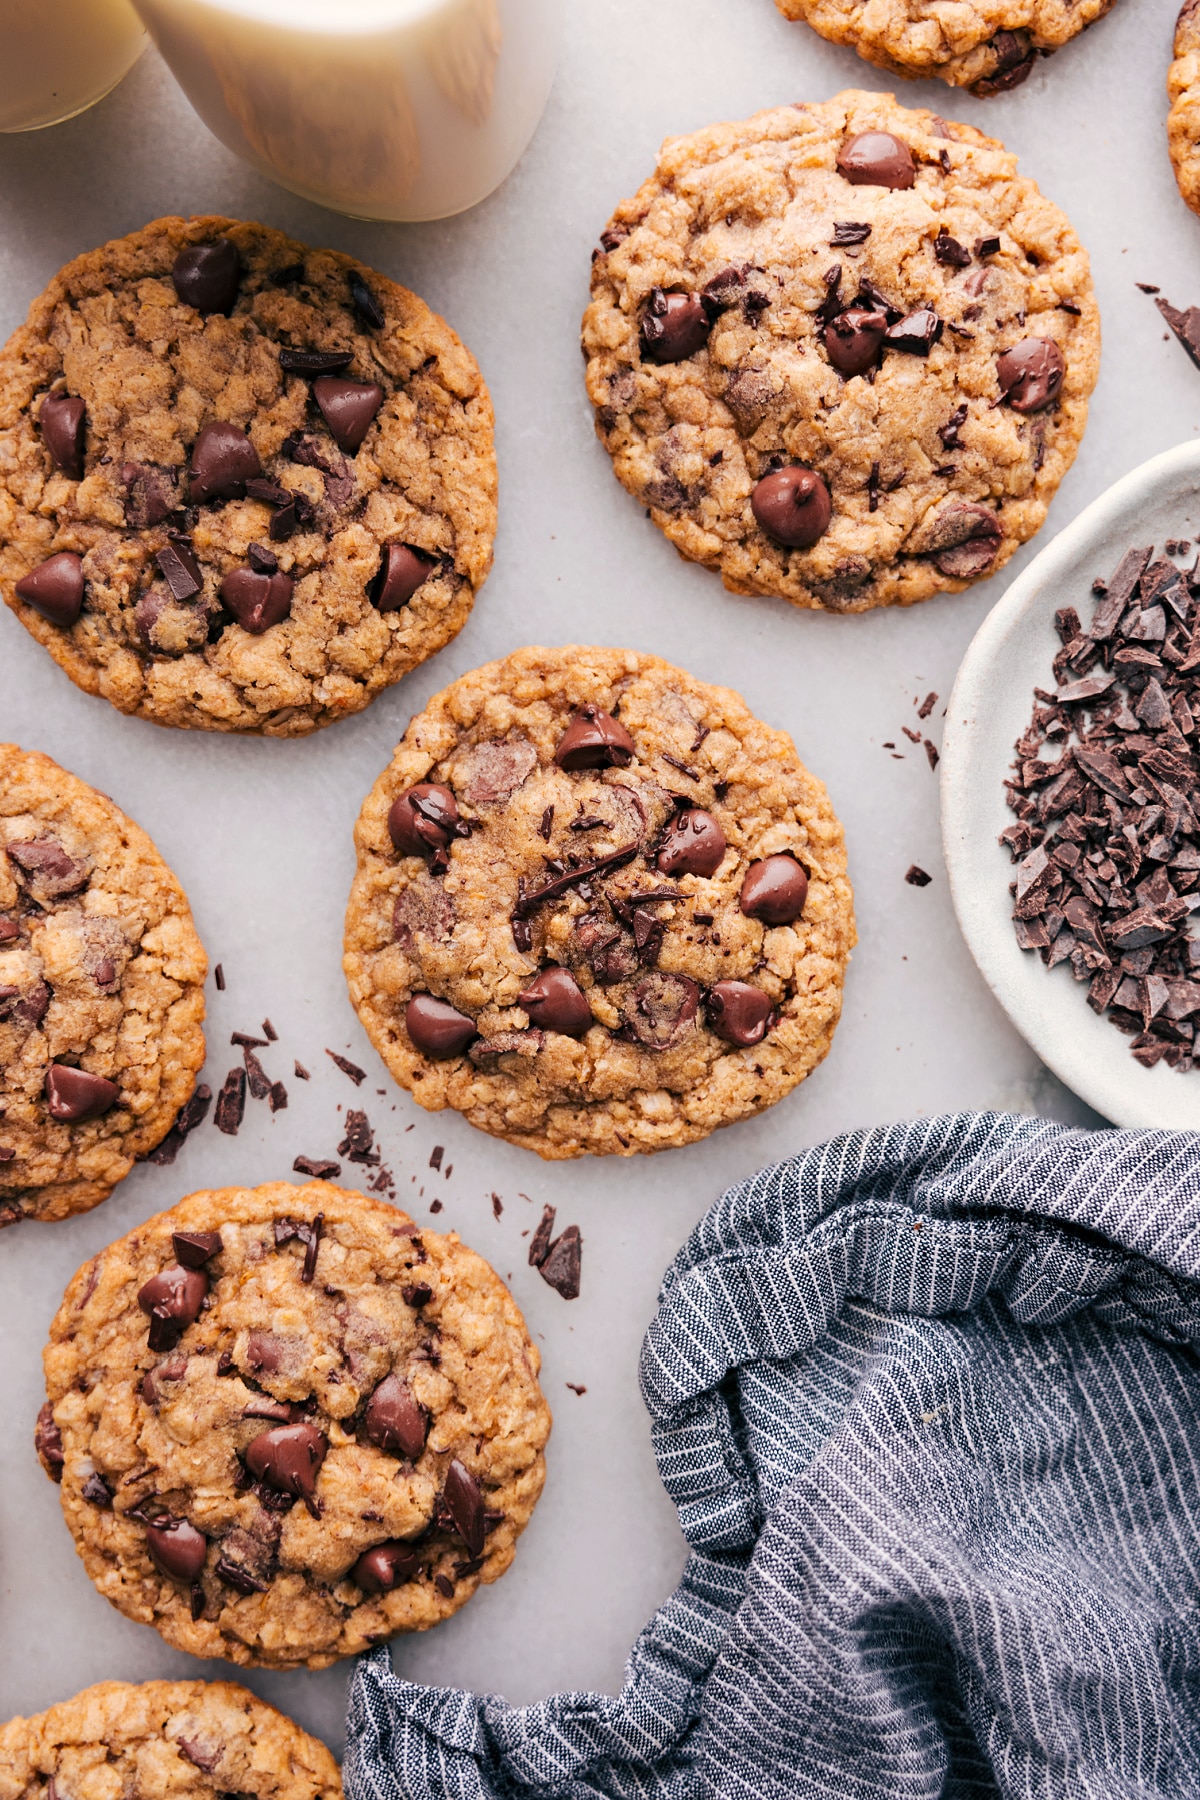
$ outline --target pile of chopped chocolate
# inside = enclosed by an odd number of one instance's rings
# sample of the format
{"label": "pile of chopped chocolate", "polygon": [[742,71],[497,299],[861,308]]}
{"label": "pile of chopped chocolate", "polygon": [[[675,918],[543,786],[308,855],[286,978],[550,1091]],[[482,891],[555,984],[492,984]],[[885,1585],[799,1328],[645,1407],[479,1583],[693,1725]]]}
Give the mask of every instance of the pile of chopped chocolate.
{"label": "pile of chopped chocolate", "polygon": [[1181,1072],[1193,1068],[1200,1011],[1200,941],[1188,933],[1188,915],[1200,905],[1200,765],[1196,750],[1200,713],[1200,559],[1188,570],[1176,564],[1191,548],[1187,540],[1169,540],[1160,558],[1150,549],[1128,549],[1110,579],[1092,584],[1098,599],[1087,631],[1070,605],[1054,614],[1062,647],[1054,659],[1055,690],[1034,689],[1036,705],[1005,789],[1018,822],[1000,834],[1017,864],[1013,916],[1019,945],[1038,952],[1049,969],[1068,961],[1076,980],[1089,982],[1088,1004],[1133,1038],[1132,1055],[1148,1068],[1163,1060]]}

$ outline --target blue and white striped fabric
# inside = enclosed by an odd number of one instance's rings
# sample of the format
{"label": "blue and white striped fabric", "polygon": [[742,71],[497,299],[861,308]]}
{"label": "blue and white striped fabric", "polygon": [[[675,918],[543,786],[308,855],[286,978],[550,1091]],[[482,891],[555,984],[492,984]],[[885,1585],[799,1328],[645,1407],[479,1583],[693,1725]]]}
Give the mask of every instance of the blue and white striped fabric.
{"label": "blue and white striped fabric", "polygon": [[642,1356],[642,1383],[661,1473],[692,1549],[681,1586],[640,1635],[619,1697],[566,1693],[529,1708],[396,1680],[385,1648],[361,1660],[352,1687],[345,1777],[350,1800],[581,1800],[594,1797],[879,1800],[1078,1800],[1197,1800],[1200,1771],[1200,1133],[1076,1131],[1024,1117],[962,1114],[845,1136],[758,1174],[724,1195],[668,1270]]}

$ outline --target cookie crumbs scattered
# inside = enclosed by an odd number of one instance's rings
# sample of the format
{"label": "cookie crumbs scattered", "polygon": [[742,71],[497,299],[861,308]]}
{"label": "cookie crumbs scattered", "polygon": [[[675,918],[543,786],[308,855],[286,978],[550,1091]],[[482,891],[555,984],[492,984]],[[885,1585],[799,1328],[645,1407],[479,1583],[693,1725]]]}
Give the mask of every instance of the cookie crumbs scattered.
{"label": "cookie crumbs scattered", "polygon": [[326,1048],[326,1053],[338,1068],[350,1078],[356,1086],[360,1086],[366,1078],[365,1071],[346,1058]]}
{"label": "cookie crumbs scattered", "polygon": [[918,865],[914,863],[909,868],[904,877],[905,882],[916,887],[924,887],[930,884],[932,880],[932,876]]}

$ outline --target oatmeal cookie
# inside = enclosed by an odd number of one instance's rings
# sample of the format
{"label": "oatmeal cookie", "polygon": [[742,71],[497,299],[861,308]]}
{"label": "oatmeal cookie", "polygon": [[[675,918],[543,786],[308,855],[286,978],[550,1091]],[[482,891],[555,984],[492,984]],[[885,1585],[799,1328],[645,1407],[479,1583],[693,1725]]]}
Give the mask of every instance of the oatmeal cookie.
{"label": "oatmeal cookie", "polygon": [[719,571],[729,589],[845,613],[915,602],[996,572],[1038,528],[1081,439],[1099,360],[1099,318],[1086,256],[1063,214],[1040,195],[1002,146],[971,128],[898,106],[891,96],[849,91],[822,105],[783,107],[665,143],[656,173],[612,217],[595,260],[582,337],[597,428],[619,478],[684,556]]}
{"label": "oatmeal cookie", "polygon": [[39,753],[0,743],[0,1227],[25,1219],[61,1219],[100,1204],[134,1164],[160,1143],[191,1094],[204,1059],[204,984],[208,966],[182,888],[149,839],[113,802]]}
{"label": "oatmeal cookie", "polygon": [[359,709],[459,632],[490,566],[497,503],[491,403],[476,363],[446,323],[406,289],[336,252],[312,249],[260,225],[216,218],[166,218],[78,258],[58,274],[0,355],[0,593],[80,688],[159,724],[296,737]]}
{"label": "oatmeal cookie", "polygon": [[789,737],[757,721],[734,692],[706,685],[657,658],[619,649],[527,649],[470,673],[435,697],[414,720],[366,802],[356,828],[358,867],[347,914],[345,967],[356,1011],[395,1078],[426,1108],[456,1107],[473,1125],[551,1158],[657,1150],[694,1141],[781,1099],[823,1059],[832,1041],[855,932],[842,829],[821,786],[800,763]]}
{"label": "oatmeal cookie", "polygon": [[805,21],[826,39],[855,49],[862,58],[904,78],[939,78],[985,97],[1022,85],[1040,57],[1050,55],[1106,13],[1115,0],[956,0],[952,5],[943,0],[775,0],[780,11],[789,19]]}
{"label": "oatmeal cookie", "polygon": [[1171,103],[1168,119],[1168,140],[1170,154],[1180,192],[1187,205],[1196,213],[1200,213],[1200,0],[1185,0],[1177,19],[1174,42],[1174,57],[1168,75],[1168,93]]}
{"label": "oatmeal cookie", "polygon": [[437,1624],[506,1570],[543,1485],[550,1414],[536,1382],[540,1359],[509,1293],[489,1266],[456,1238],[420,1231],[401,1210],[358,1193],[315,1182],[198,1192],[102,1251],[77,1273],[54,1320],[44,1358],[48,1397],[37,1422],[36,1445],[46,1471],[60,1483],[64,1514],[88,1573],[105,1599],[183,1651],[252,1666],[320,1668],[391,1636]]}
{"label": "oatmeal cookie", "polygon": [[138,1685],[106,1680],[33,1717],[13,1719],[0,1728],[0,1800],[113,1800],[116,1795],[136,1795],[139,1800],[238,1800],[343,1800],[338,1766],[326,1746],[244,1688],[227,1681],[153,1681]]}

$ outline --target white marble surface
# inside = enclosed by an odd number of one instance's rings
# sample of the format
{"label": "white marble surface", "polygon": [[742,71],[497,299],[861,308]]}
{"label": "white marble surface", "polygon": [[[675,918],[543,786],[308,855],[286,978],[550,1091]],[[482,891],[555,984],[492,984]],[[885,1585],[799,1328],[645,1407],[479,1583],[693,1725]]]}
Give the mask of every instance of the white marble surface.
{"label": "white marble surface", "polygon": [[[0,618],[0,734],[45,750],[115,796],[150,831],[186,886],[212,958],[224,962],[229,991],[211,995],[209,1079],[215,1086],[234,1059],[227,1036],[270,1015],[282,1035],[267,1065],[286,1078],[297,1055],[315,1072],[274,1120],[255,1106],[236,1141],[205,1127],[170,1170],[139,1168],[106,1206],[70,1224],[4,1232],[0,1254],[0,1716],[39,1709],[100,1678],[232,1672],[190,1662],[109,1608],[87,1583],[31,1446],[43,1335],[69,1275],[94,1249],[198,1185],[282,1177],[296,1153],[329,1154],[352,1089],[322,1051],[343,1048],[370,1070],[365,1103],[418,1220],[436,1193],[449,1223],[507,1274],[545,1351],[545,1386],[557,1415],[547,1491],[509,1576],[436,1633],[395,1644],[396,1667],[418,1680],[464,1683],[528,1702],[560,1686],[616,1690],[633,1635],[678,1577],[684,1546],[657,1480],[635,1377],[638,1349],[662,1269],[701,1212],[730,1181],[837,1130],[943,1108],[1000,1106],[1088,1120],[1012,1030],[971,963],[954,922],[938,847],[938,778],[900,732],[920,694],[948,696],[958,658],[1007,579],[903,613],[836,619],[726,595],[715,577],[680,561],[615,483],[592,431],[576,345],[591,248],[613,205],[648,173],[661,137],[777,102],[890,83],[856,58],[783,21],[766,0],[569,0],[564,62],[541,131],[507,186],[474,212],[444,223],[406,228],[357,224],[298,201],[240,166],[201,127],[153,54],[94,112],[49,132],[0,140],[0,330],[16,326],[32,296],[67,257],[168,211],[218,211],[264,219],[311,241],[346,248],[417,289],[458,328],[479,357],[496,399],[502,501],[496,568],[465,632],[438,658],[357,718],[295,745],[159,731],[79,694],[5,611]],[[392,1089],[351,1014],[339,968],[339,942],[356,809],[409,717],[437,687],[484,660],[536,640],[631,643],[740,689],[759,716],[786,729],[827,785],[847,828],[861,934],[835,1049],[817,1075],[768,1115],[660,1159],[549,1165],[477,1134],[455,1116],[429,1117]],[[1178,201],[1165,151],[1163,87],[1176,0],[1117,0],[1115,13],[1011,96],[980,102],[930,83],[903,95],[1003,135],[1047,192],[1067,209],[1093,255],[1107,344],[1088,439],[1052,510],[1047,535],[1138,461],[1200,430],[1200,379],[1133,283],[1156,281],[1178,305],[1200,299],[1200,225]],[[522,1232],[550,1199],[585,1235],[583,1297],[568,1306],[525,1266]],[[347,1667],[248,1680],[338,1748]],[[914,859],[935,877],[923,891],[902,881]],[[426,1166],[437,1142],[454,1170],[438,1179]],[[888,738],[905,747],[903,766],[879,746]]]}

